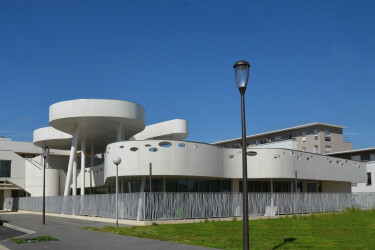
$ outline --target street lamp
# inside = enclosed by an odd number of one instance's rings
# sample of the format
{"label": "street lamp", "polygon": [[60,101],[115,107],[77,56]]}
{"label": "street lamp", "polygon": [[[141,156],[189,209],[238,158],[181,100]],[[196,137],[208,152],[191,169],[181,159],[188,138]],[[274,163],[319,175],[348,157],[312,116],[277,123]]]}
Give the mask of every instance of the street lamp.
{"label": "street lamp", "polygon": [[247,170],[246,137],[245,111],[244,96],[248,80],[250,64],[247,61],[241,60],[235,63],[233,67],[235,70],[235,80],[241,95],[241,100],[242,122],[242,152],[243,174],[243,249],[249,249],[249,236],[248,213],[248,191],[247,174]]}
{"label": "street lamp", "polygon": [[116,205],[116,225],[118,228],[118,166],[121,162],[121,158],[117,156],[115,158],[114,156],[112,160],[113,162],[116,166],[116,199],[115,197]]}
{"label": "street lamp", "polygon": [[43,179],[43,214],[42,223],[45,224],[45,179],[46,163],[46,159],[49,152],[49,150],[48,146],[43,146],[42,149],[44,161]]}

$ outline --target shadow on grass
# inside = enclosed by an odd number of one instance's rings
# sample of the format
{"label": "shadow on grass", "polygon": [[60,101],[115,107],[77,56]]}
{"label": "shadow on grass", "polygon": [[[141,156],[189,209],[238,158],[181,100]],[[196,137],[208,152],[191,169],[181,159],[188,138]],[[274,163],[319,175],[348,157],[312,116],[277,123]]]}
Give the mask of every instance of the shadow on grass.
{"label": "shadow on grass", "polygon": [[274,247],[273,248],[273,249],[277,249],[286,244],[287,243],[292,242],[296,240],[296,238],[284,238],[284,242]]}

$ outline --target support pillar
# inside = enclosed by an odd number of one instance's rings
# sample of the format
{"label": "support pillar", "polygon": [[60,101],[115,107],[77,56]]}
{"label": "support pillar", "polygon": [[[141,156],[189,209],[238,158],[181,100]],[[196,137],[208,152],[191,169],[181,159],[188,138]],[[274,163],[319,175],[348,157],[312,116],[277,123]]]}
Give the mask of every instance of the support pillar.
{"label": "support pillar", "polygon": [[64,196],[70,195],[69,194],[70,186],[72,174],[74,158],[77,153],[77,143],[79,132],[79,128],[80,127],[76,126],[73,135],[72,142],[69,160],[68,168],[65,186],[64,192]]}
{"label": "support pillar", "polygon": [[91,149],[90,164],[90,169],[89,173],[91,174],[89,174],[90,180],[90,194],[92,194],[92,170],[94,163],[94,146],[95,145],[91,144]]}
{"label": "support pillar", "polygon": [[86,154],[86,142],[84,138],[81,143],[81,195],[85,195],[85,170],[86,160],[85,162]]}
{"label": "support pillar", "polygon": [[77,195],[77,153],[76,153],[74,158],[73,169],[73,188],[72,193],[73,195]]}
{"label": "support pillar", "polygon": [[122,139],[123,135],[123,131],[122,126],[120,123],[117,130],[117,142],[124,140]]}

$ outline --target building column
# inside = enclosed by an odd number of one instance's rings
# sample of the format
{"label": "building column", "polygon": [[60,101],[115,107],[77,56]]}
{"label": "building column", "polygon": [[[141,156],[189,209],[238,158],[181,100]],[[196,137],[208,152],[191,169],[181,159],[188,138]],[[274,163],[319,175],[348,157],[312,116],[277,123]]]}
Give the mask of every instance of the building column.
{"label": "building column", "polygon": [[231,184],[232,187],[231,188],[232,192],[235,193],[239,192],[239,179],[232,179]]}
{"label": "building column", "polygon": [[142,179],[141,183],[140,192],[144,192],[146,180],[146,176],[143,176]]}
{"label": "building column", "polygon": [[123,136],[123,129],[121,123],[120,123],[117,130],[117,142],[119,142],[123,140],[122,138]]}
{"label": "building column", "polygon": [[90,169],[89,173],[90,183],[90,194],[92,194],[92,170],[94,163],[94,146],[95,145],[91,144],[91,148],[90,163]]}
{"label": "building column", "polygon": [[85,139],[82,139],[81,146],[81,195],[85,195],[85,169],[86,161],[85,163],[86,153],[86,143]]}
{"label": "building column", "polygon": [[124,193],[124,181],[123,180],[119,180],[120,192],[120,193]]}
{"label": "building column", "polygon": [[77,195],[77,153],[76,153],[74,158],[73,169],[73,188],[72,193],[73,195]]}
{"label": "building column", "polygon": [[72,142],[69,160],[65,186],[64,192],[64,196],[70,195],[69,194],[70,186],[72,174],[74,158],[77,153],[77,143],[79,132],[79,128],[80,127],[76,126],[73,135]]}

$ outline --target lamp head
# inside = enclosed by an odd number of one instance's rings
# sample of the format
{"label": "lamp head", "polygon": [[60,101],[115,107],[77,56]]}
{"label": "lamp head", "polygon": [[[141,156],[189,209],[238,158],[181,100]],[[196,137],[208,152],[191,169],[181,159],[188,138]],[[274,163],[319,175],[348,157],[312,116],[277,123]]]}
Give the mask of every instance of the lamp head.
{"label": "lamp head", "polygon": [[48,146],[44,146],[42,147],[43,157],[46,158],[49,152],[49,150]]}
{"label": "lamp head", "polygon": [[250,64],[246,61],[242,60],[238,60],[233,66],[233,67],[235,70],[235,77],[236,83],[239,89],[239,90],[244,92],[246,89],[247,83],[248,81]]}
{"label": "lamp head", "polygon": [[121,162],[121,158],[117,156],[115,157],[113,157],[112,160],[115,165],[119,165]]}

